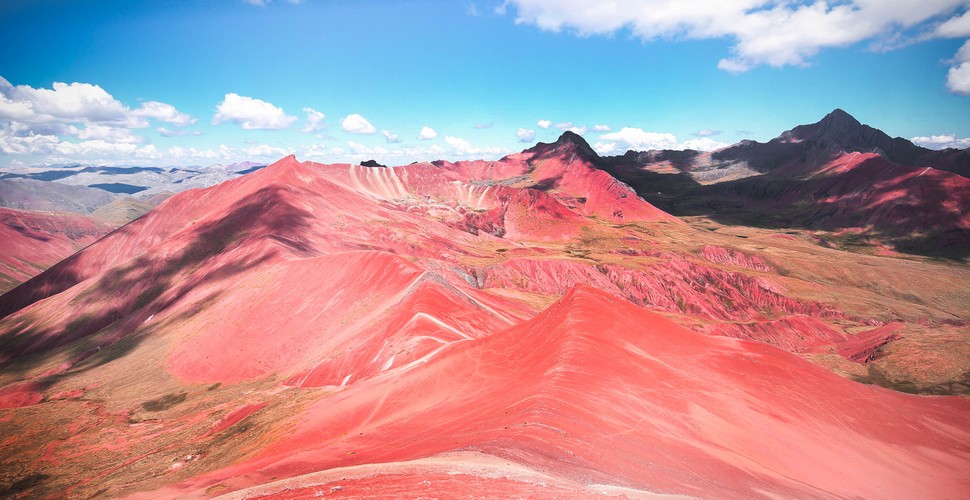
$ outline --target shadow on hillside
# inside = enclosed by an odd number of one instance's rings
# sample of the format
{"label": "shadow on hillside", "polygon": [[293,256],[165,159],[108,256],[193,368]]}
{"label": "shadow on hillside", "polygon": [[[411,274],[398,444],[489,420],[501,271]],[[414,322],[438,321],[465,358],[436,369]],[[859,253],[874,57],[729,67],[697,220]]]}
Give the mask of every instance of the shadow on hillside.
{"label": "shadow on hillside", "polygon": [[912,394],[947,396],[970,396],[970,372],[965,372],[958,378],[935,384],[923,384],[912,381],[904,380],[893,381],[881,370],[874,366],[869,365],[867,375],[854,377],[855,381],[871,385],[876,385],[902,392]]}
{"label": "shadow on hillside", "polygon": [[[45,325],[48,321],[31,311],[0,321],[0,358],[0,370],[14,369],[22,373],[44,362],[48,351],[76,342],[76,349],[70,353],[73,360],[84,358],[85,367],[97,366],[126,355],[138,345],[140,335],[132,336],[150,317],[171,307],[197,287],[232,280],[235,276],[269,261],[283,249],[302,255],[311,255],[314,251],[302,235],[309,230],[311,214],[289,202],[281,186],[265,187],[246,198],[221,218],[187,229],[189,238],[183,247],[162,257],[156,254],[143,254],[105,272],[69,302],[72,319],[64,328],[51,328]],[[82,255],[75,255],[0,298],[7,314],[62,291],[101,273],[102,269],[81,269]],[[99,244],[110,246],[122,239],[135,237],[142,224],[133,223],[115,232]],[[242,243],[271,239],[277,244],[271,247]],[[99,333],[101,344],[91,345],[83,340]],[[91,251],[111,251],[106,246]],[[194,307],[185,314],[194,314],[199,311]]]}
{"label": "shadow on hillside", "polygon": [[888,244],[899,252],[958,261],[970,258],[970,229],[961,227],[963,214],[959,207],[946,206],[950,194],[938,183],[911,178],[890,179],[872,183],[886,163],[879,159],[871,159],[857,165],[850,174],[798,179],[769,174],[702,186],[685,174],[661,174],[644,171],[635,165],[625,164],[606,165],[604,169],[633,188],[643,199],[675,216],[704,216],[724,225],[741,225],[773,230],[790,229],[837,231],[850,228],[868,227],[861,237],[846,242],[846,246],[865,245],[864,240],[869,239]]}

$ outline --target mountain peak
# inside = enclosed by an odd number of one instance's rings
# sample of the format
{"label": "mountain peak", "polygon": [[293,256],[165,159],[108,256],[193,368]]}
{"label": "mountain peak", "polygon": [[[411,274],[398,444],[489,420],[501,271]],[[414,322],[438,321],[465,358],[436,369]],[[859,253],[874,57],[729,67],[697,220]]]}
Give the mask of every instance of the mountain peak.
{"label": "mountain peak", "polygon": [[842,136],[849,134],[857,133],[865,126],[850,114],[840,108],[836,108],[820,120],[817,124],[816,135],[831,135]]}
{"label": "mountain peak", "polygon": [[876,152],[883,154],[891,148],[893,139],[882,131],[863,124],[844,110],[837,108],[816,123],[798,126],[783,133],[778,139],[788,142],[792,140],[808,142],[824,148],[848,151]]}
{"label": "mountain peak", "polygon": [[578,146],[583,147],[589,147],[588,143],[585,140],[582,136],[574,132],[568,130],[563,132],[557,140],[555,144],[560,144],[571,143]]}
{"label": "mountain peak", "polygon": [[576,153],[587,160],[592,161],[598,160],[599,156],[582,136],[572,131],[564,131],[554,143],[540,143],[529,150],[542,155]]}

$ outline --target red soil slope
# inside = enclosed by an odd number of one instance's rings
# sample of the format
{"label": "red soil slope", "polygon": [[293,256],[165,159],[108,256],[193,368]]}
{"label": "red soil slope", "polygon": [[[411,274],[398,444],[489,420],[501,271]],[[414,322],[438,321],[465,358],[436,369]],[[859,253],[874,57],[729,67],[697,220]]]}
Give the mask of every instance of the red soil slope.
{"label": "red soil slope", "polygon": [[96,219],[84,215],[64,212],[38,212],[0,208],[0,239],[3,243],[0,252],[0,294],[38,274],[52,265],[90,244],[109,232],[113,227]]}
{"label": "red soil slope", "polygon": [[[941,497],[970,489],[966,468],[970,452],[970,402],[958,399],[932,399],[909,396],[846,381],[783,351],[766,345],[700,335],[594,288],[580,286],[534,319],[488,338],[452,343],[436,358],[409,371],[384,374],[348,387],[293,418],[294,430],[247,462],[186,482],[162,494],[202,490],[219,482],[237,488],[287,477],[295,478],[254,490],[260,494],[328,493],[338,484],[345,496],[411,495],[424,490],[418,483],[428,481],[437,495],[460,496],[476,490],[487,477],[509,477],[514,483],[501,485],[513,494],[537,494],[536,483],[547,477],[568,496],[590,495],[606,486],[706,497],[798,496],[879,497]],[[299,477],[313,471],[381,463],[362,477]],[[456,452],[467,454],[454,465],[427,460]],[[476,461],[499,457],[495,470],[474,467]],[[445,482],[441,476],[454,470],[460,475]],[[515,479],[522,468],[535,476]]]}

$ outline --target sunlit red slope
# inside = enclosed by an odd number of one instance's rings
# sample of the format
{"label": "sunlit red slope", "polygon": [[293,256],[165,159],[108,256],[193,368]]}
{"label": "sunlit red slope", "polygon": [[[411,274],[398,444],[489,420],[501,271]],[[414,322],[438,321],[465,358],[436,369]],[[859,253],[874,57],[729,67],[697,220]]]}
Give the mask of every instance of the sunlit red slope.
{"label": "sunlit red slope", "polygon": [[64,212],[40,212],[0,208],[0,240],[2,244],[0,251],[0,293],[4,292],[34,276],[57,262],[83,248],[109,232],[113,227],[98,220],[84,215]]}
{"label": "sunlit red slope", "polygon": [[[928,400],[849,382],[781,350],[766,345],[701,335],[596,289],[580,286],[534,319],[490,337],[453,343],[428,363],[353,384],[293,417],[291,431],[247,462],[202,476],[163,493],[200,491],[219,483],[236,488],[297,476],[252,491],[259,494],[306,495],[337,492],[348,497],[379,497],[388,494],[459,496],[475,492],[484,477],[511,477],[513,494],[543,494],[537,483],[547,482],[575,496],[604,492],[662,492],[704,497],[941,497],[970,492],[966,467],[970,458],[970,402],[956,398]],[[335,474],[303,477],[298,476],[337,467],[351,467]],[[384,463],[361,470],[352,467]]]}

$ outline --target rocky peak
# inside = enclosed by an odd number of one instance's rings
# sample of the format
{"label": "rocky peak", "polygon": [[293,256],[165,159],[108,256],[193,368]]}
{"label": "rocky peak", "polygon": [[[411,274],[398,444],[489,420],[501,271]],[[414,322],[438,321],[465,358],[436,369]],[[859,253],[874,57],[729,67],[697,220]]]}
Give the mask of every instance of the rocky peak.
{"label": "rocky peak", "polygon": [[599,156],[582,136],[571,131],[565,131],[561,135],[554,143],[539,143],[534,147],[527,150],[538,156],[546,157],[554,155],[578,155],[589,162],[594,163],[599,160]]}

